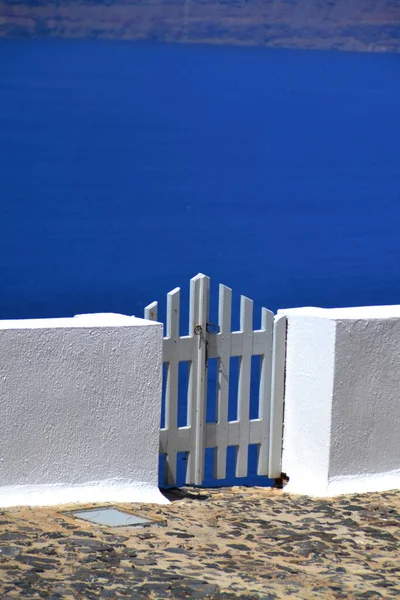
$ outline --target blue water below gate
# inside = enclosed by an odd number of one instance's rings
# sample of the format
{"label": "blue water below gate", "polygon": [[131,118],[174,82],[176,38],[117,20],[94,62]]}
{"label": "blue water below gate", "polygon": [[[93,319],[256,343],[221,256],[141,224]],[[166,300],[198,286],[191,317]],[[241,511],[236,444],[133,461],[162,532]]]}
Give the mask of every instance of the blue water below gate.
{"label": "blue water below gate", "polygon": [[[400,55],[327,53],[227,47],[165,45],[108,41],[17,40],[0,42],[0,179],[1,201],[0,238],[0,318],[51,317],[87,312],[110,311],[141,315],[145,305],[156,299],[163,304],[166,293],[175,286],[183,286],[183,324],[187,326],[188,279],[200,271],[210,275],[215,286],[211,318],[216,321],[216,284],[222,282],[234,289],[234,327],[238,327],[239,293],[254,299],[258,326],[260,305],[272,308],[303,305],[335,306],[400,303]],[[255,448],[251,448],[249,483],[268,483],[255,475]],[[234,467],[231,453],[226,484],[234,482]],[[211,484],[211,455],[207,457],[206,483]]]}

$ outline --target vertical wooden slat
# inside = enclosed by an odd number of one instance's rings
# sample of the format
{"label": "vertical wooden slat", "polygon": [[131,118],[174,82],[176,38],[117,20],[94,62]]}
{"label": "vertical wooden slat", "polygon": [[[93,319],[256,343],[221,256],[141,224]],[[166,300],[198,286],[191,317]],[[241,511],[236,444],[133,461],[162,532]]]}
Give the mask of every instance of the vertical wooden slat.
{"label": "vertical wooden slat", "polygon": [[261,328],[264,332],[264,349],[261,358],[261,363],[259,393],[259,419],[262,421],[261,426],[261,441],[259,449],[257,471],[257,475],[268,475],[269,461],[269,446],[270,424],[271,400],[271,384],[272,362],[273,338],[274,317],[273,313],[265,308],[262,308],[262,321]]}
{"label": "vertical wooden slat", "polygon": [[166,337],[170,339],[173,344],[173,351],[171,352],[169,362],[167,366],[165,424],[165,428],[168,429],[166,451],[167,455],[166,460],[166,483],[170,485],[176,484],[176,468],[178,441],[178,391],[179,369],[179,338],[180,306],[180,289],[176,288],[167,294],[167,326]]}
{"label": "vertical wooden slat", "polygon": [[200,292],[198,320],[202,329],[201,342],[199,346],[197,390],[197,416],[195,442],[196,446],[195,451],[195,480],[194,482],[197,486],[202,484],[204,477],[205,449],[206,433],[206,413],[207,391],[207,326],[209,318],[209,278],[203,274],[200,280]]}
{"label": "vertical wooden slat", "polygon": [[217,444],[217,448],[215,453],[214,476],[218,479],[224,479],[226,475],[227,445],[228,439],[228,412],[229,390],[230,357],[231,351],[231,322],[232,300],[232,290],[221,284],[219,287],[219,327],[220,331],[219,335],[221,340],[220,351],[218,361],[218,386],[217,401],[218,421],[216,430]]}
{"label": "vertical wooden slat", "polygon": [[196,418],[196,400],[197,378],[197,370],[198,340],[194,332],[196,326],[196,322],[198,310],[199,290],[199,277],[198,275],[190,280],[189,323],[189,334],[192,338],[192,357],[189,368],[189,382],[188,387],[187,410],[189,430],[189,451],[186,464],[186,483],[189,484],[193,483],[194,475],[194,441],[193,439],[194,425]]}
{"label": "vertical wooden slat", "polygon": [[189,373],[187,403],[187,420],[189,428],[189,444],[186,467],[186,484],[193,484],[194,457],[193,425],[195,421],[195,399],[197,375],[197,347],[198,341],[194,332],[196,324],[196,316],[198,312],[198,275],[190,280],[190,294],[189,317],[189,335],[192,339],[192,353],[191,360],[189,364]]}
{"label": "vertical wooden slat", "polygon": [[275,318],[274,327],[273,356],[272,365],[271,394],[270,440],[269,453],[269,469],[268,476],[271,478],[279,478],[281,474],[282,438],[283,422],[284,398],[285,359],[286,347],[286,316]]}
{"label": "vertical wooden slat", "polygon": [[194,335],[192,360],[190,370],[188,408],[190,430],[189,439],[189,452],[186,483],[199,485],[203,482],[206,426],[206,398],[207,376],[206,358],[207,328],[209,304],[209,278],[204,275],[200,274],[191,280],[190,299],[189,333]]}
{"label": "vertical wooden slat", "polygon": [[158,317],[158,302],[154,302],[145,307],[144,313],[144,317],[145,319],[153,321],[157,321]]}
{"label": "vertical wooden slat", "polygon": [[248,298],[241,296],[240,328],[243,333],[243,347],[240,362],[239,382],[238,391],[238,410],[239,432],[239,445],[237,454],[236,469],[236,477],[247,477],[248,463],[248,451],[250,427],[249,422],[250,394],[251,363],[253,336],[253,302]]}

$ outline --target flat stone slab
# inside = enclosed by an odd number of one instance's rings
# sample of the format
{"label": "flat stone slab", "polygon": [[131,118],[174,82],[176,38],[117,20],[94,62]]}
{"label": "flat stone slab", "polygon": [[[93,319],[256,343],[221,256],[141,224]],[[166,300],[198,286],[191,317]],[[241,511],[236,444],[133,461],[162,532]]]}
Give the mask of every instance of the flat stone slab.
{"label": "flat stone slab", "polygon": [[109,527],[74,518],[69,510],[96,509],[96,505],[25,509],[21,508],[3,509],[0,514],[0,596],[2,600],[11,598],[88,599],[106,598],[115,599],[212,598],[216,599],[269,600],[292,598],[296,600],[400,598],[400,492],[346,496],[329,500],[287,495],[283,491],[263,488],[226,488],[209,490],[186,489],[173,494],[169,505],[122,504],[114,507],[145,519],[155,520],[159,527]]}
{"label": "flat stone slab", "polygon": [[90,509],[74,511],[70,514],[77,518],[83,519],[96,524],[114,527],[138,526],[151,525],[153,521],[120,510],[113,507],[100,507],[96,509]]}

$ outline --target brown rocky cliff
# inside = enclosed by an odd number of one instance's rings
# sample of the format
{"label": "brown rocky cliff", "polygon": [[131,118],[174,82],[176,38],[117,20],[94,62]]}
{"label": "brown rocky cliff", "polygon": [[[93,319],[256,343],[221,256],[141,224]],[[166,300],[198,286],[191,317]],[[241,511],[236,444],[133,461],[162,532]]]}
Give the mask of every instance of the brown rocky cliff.
{"label": "brown rocky cliff", "polygon": [[116,0],[77,0],[0,0],[0,37],[86,37],[132,39],[151,39],[174,41],[248,44],[284,47],[400,52],[400,0]]}

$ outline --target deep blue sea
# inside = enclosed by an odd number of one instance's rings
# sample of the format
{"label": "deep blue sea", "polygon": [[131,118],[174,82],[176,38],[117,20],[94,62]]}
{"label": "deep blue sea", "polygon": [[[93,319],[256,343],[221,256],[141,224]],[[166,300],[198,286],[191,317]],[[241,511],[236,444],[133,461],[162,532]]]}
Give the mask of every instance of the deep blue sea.
{"label": "deep blue sea", "polygon": [[150,44],[109,41],[36,40],[0,41],[0,318],[49,317],[108,311],[142,315],[144,305],[154,300],[163,301],[168,290],[182,285],[186,303],[188,279],[200,271],[210,275],[215,286],[220,281],[234,288],[236,308],[240,292],[253,299],[258,310],[262,304],[273,309],[303,305],[336,306],[400,303],[400,55],[315,52],[236,47]]}

